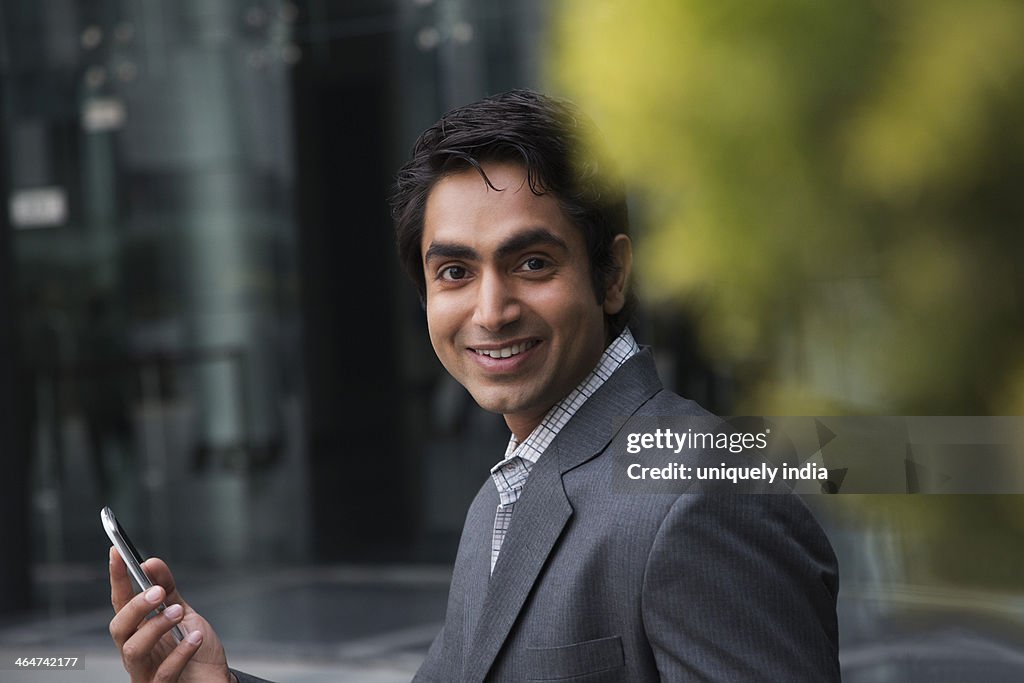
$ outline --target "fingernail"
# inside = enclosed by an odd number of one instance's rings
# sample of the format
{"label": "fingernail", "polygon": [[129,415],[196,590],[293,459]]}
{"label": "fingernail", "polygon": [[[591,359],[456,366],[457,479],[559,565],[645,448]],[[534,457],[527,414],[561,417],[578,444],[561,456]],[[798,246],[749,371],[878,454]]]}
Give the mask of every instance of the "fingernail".
{"label": "fingernail", "polygon": [[199,645],[202,641],[203,635],[198,629],[189,633],[186,637],[186,641],[190,644],[195,645]]}
{"label": "fingernail", "polygon": [[162,593],[162,588],[158,586],[154,586],[146,591],[145,596],[146,601],[152,603],[156,603],[160,601]]}
{"label": "fingernail", "polygon": [[173,604],[165,609],[163,613],[165,617],[173,621],[181,617],[183,610],[180,604]]}

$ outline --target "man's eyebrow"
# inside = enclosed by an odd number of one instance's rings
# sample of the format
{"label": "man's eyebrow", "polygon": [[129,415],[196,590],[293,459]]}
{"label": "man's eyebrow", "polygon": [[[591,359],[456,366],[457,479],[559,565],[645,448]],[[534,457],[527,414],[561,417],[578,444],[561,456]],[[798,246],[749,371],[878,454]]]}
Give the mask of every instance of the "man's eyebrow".
{"label": "man's eyebrow", "polygon": [[424,261],[428,262],[433,259],[438,258],[448,258],[462,260],[479,260],[479,255],[475,250],[467,246],[455,243],[433,242],[424,254]]}
{"label": "man's eyebrow", "polygon": [[553,246],[568,250],[568,246],[564,240],[545,228],[534,228],[513,236],[501,244],[496,251],[497,257],[505,257],[535,246],[542,245]]}

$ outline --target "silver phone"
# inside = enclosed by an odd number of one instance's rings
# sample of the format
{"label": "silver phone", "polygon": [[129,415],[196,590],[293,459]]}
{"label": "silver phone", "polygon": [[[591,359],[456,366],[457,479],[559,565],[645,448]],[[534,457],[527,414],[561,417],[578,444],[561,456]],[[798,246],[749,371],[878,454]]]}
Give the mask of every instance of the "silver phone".
{"label": "silver phone", "polygon": [[[110,507],[104,507],[99,514],[106,534],[117,550],[127,567],[130,574],[141,591],[146,591],[154,585],[141,566],[144,559],[132,543],[122,527],[118,522]],[[172,628],[173,637],[179,642],[186,636],[177,623]],[[156,608],[156,612],[161,612],[167,607],[162,601]]]}

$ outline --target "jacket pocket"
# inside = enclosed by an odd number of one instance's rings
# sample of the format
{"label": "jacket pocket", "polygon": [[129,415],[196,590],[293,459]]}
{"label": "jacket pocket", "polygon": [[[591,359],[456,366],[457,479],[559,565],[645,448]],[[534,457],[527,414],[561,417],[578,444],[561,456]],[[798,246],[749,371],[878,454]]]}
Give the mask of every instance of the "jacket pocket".
{"label": "jacket pocket", "polygon": [[[555,647],[526,647],[525,671],[528,681],[570,681],[591,682],[620,680],[625,660],[620,636],[608,637]],[[604,672],[612,677],[595,676]]]}

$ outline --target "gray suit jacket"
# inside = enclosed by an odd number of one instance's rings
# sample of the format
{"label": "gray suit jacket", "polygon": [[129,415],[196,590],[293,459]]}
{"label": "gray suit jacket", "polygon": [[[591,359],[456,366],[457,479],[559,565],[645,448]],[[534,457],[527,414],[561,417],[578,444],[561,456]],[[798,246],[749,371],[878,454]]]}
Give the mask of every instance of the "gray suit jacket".
{"label": "gray suit jacket", "polygon": [[649,351],[644,351],[618,370],[564,427],[531,471],[492,575],[489,571],[492,527],[499,496],[488,478],[468,511],[454,571],[445,623],[416,678],[417,682],[542,681],[600,682],[687,681],[819,683],[839,680],[836,598],[838,587],[837,562],[827,538],[799,497],[779,494],[624,494],[612,485],[613,468],[623,463],[605,452],[625,416],[707,415],[699,406],[661,388]]}
{"label": "gray suit jacket", "polygon": [[605,452],[624,416],[707,415],[699,406],[661,388],[649,351],[644,351],[620,368],[579,410],[533,467],[505,539],[492,576],[490,569],[491,534],[498,496],[491,479],[485,481],[468,512],[456,560],[444,625],[414,681],[425,683],[551,681],[583,683],[663,681],[820,683],[839,680],[836,598],[838,588],[837,563],[827,538],[800,499],[788,494],[624,494],[611,484],[616,458]]}

